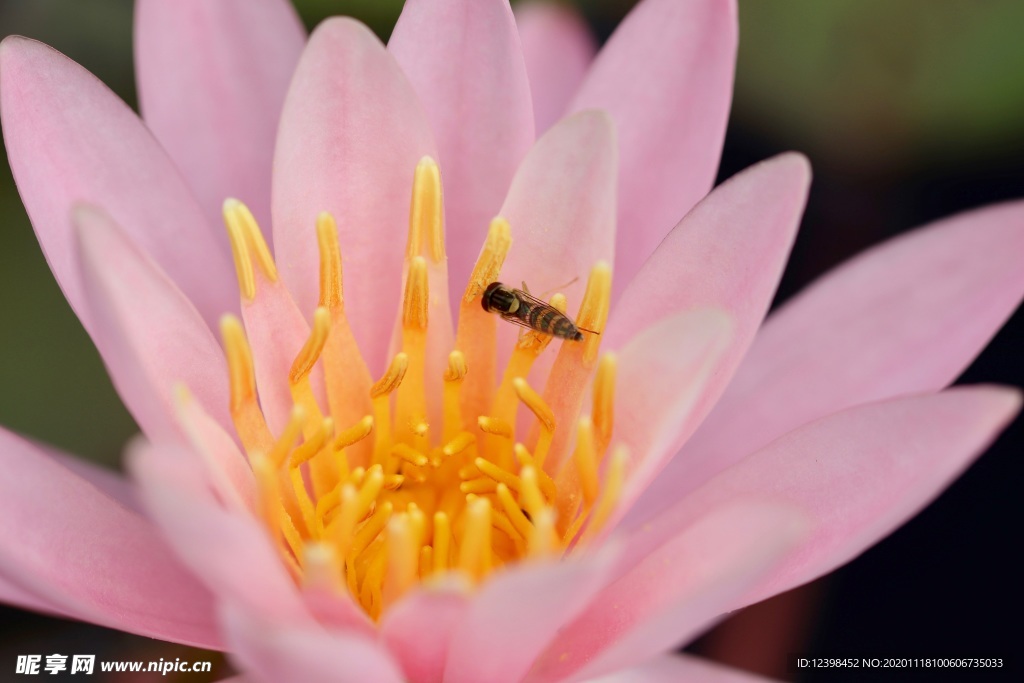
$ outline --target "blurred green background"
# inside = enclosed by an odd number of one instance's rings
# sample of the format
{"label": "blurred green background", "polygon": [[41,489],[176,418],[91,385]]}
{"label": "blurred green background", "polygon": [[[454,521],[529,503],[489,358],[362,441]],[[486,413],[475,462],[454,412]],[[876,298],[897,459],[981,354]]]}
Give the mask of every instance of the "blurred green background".
{"label": "blurred green background", "polygon": [[[1019,0],[740,0],[741,35],[734,104],[723,166],[724,175],[783,149],[797,149],[809,155],[817,175],[807,216],[781,291],[784,297],[833,264],[888,235],[926,219],[991,200],[1024,195],[1024,3]],[[117,468],[121,449],[136,429],[113,390],[92,344],[70,311],[45,264],[5,163],[0,168],[0,424]],[[51,44],[92,71],[134,106],[135,102],[131,55],[131,0],[0,0],[0,35],[23,34]],[[295,0],[308,27],[333,13],[360,17],[386,40],[402,6],[399,0]],[[635,2],[629,0],[576,0],[577,5],[602,41]],[[180,656],[180,649],[110,632],[112,648],[148,648],[154,658]],[[59,623],[39,619],[31,623],[52,643]],[[997,362],[990,378],[1015,382]],[[966,656],[966,652],[928,652],[922,656]]]}

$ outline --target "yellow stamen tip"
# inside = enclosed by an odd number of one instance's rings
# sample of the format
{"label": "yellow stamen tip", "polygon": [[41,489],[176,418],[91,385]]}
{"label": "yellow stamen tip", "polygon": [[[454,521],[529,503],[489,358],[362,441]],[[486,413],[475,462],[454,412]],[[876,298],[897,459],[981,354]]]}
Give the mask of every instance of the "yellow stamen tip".
{"label": "yellow stamen tip", "polygon": [[511,229],[507,220],[499,216],[491,221],[486,241],[472,273],[464,295],[464,302],[470,303],[480,296],[489,284],[497,279],[505,259],[511,246]]}
{"label": "yellow stamen tip", "polygon": [[371,397],[375,398],[392,393],[401,384],[406,372],[408,368],[408,356],[403,352],[399,352],[393,359],[384,376],[371,387]]}
{"label": "yellow stamen tip", "polygon": [[307,377],[321,354],[326,343],[330,327],[330,314],[327,308],[321,306],[316,309],[314,316],[314,325],[304,346],[294,361],[289,374],[289,380],[292,385],[296,384]]}
{"label": "yellow stamen tip", "polygon": [[241,323],[235,316],[229,314],[222,317],[220,322],[221,332],[229,369],[231,403],[233,410],[246,400],[255,396],[256,388],[253,361],[251,350]]}
{"label": "yellow stamen tip", "polygon": [[343,290],[342,263],[337,231],[337,225],[332,215],[326,212],[322,212],[318,215],[316,227],[320,259],[320,290],[319,305],[332,310],[340,309],[343,305]]}
{"label": "yellow stamen tip", "polygon": [[438,263],[445,259],[442,188],[439,166],[431,157],[425,156],[420,160],[415,170],[410,216],[410,224],[407,249],[407,257],[412,258],[419,255],[429,256],[432,262]]}
{"label": "yellow stamen tip", "polygon": [[555,419],[554,414],[550,407],[536,391],[530,387],[526,380],[522,378],[513,378],[512,383],[518,397],[533,413],[545,428],[552,432],[555,428]]}
{"label": "yellow stamen tip", "polygon": [[241,293],[246,300],[252,300],[255,296],[255,276],[252,260],[254,259],[268,281],[276,282],[278,278],[277,269],[258,224],[248,207],[238,200],[228,199],[223,204],[223,215],[228,232]]}
{"label": "yellow stamen tip", "polygon": [[444,375],[444,382],[453,382],[462,380],[466,376],[467,368],[464,354],[458,350],[454,350],[449,355],[449,361],[447,370]]}
{"label": "yellow stamen tip", "polygon": [[600,342],[599,335],[604,331],[610,308],[612,285],[612,274],[610,265],[602,261],[594,265],[591,271],[584,296],[576,321],[576,327],[594,334],[583,333],[587,336],[583,362],[593,362]]}
{"label": "yellow stamen tip", "polygon": [[502,437],[511,438],[513,433],[511,424],[499,418],[487,416],[480,416],[478,419],[478,425],[481,430],[487,433]]}
{"label": "yellow stamen tip", "polygon": [[417,256],[411,260],[406,285],[405,295],[403,301],[403,324],[404,328],[423,329],[427,328],[429,298],[428,277],[426,261],[423,257]]}

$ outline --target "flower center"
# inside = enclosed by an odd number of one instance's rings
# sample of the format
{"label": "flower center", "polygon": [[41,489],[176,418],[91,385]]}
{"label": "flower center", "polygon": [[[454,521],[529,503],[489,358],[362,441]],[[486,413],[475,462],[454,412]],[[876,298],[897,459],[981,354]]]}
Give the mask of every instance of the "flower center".
{"label": "flower center", "polygon": [[[461,302],[453,349],[449,334],[430,334],[450,322],[440,180],[437,164],[425,157],[416,168],[405,263],[404,292],[393,357],[383,377],[373,383],[345,318],[340,245],[334,219],[324,212],[316,221],[320,261],[320,295],[310,334],[289,368],[261,356],[256,368],[250,343],[257,338],[273,349],[275,330],[262,330],[260,309],[278,307],[284,291],[273,259],[252,214],[241,202],[227,200],[224,210],[242,296],[245,327],[232,315],[221,321],[230,374],[232,417],[258,483],[260,513],[284,563],[300,585],[347,592],[374,619],[418,582],[455,571],[476,583],[498,568],[526,558],[558,556],[584,546],[600,533],[620,495],[627,456],[620,447],[602,464],[612,435],[615,357],[597,353],[610,302],[611,272],[602,262],[592,268],[576,321],[585,339],[562,342],[542,394],[525,380],[534,362],[553,338],[534,329],[522,331],[500,380],[495,381],[497,316],[482,309],[481,294],[498,275],[511,245],[510,226],[503,218],[494,219]],[[282,382],[286,373],[289,401],[275,429],[265,382]],[[596,368],[590,417],[580,417],[585,388]],[[533,415],[532,425],[524,433],[517,425],[520,405]],[[555,293],[549,304],[564,313],[566,296]]]}

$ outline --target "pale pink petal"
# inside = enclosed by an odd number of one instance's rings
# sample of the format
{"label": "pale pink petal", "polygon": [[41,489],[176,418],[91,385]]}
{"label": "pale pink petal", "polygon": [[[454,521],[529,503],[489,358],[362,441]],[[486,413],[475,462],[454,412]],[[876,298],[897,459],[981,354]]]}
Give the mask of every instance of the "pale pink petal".
{"label": "pale pink petal", "polygon": [[531,672],[530,683],[587,679],[641,663],[685,642],[732,606],[733,602],[761,578],[808,531],[804,518],[793,508],[762,503],[740,502],[729,505],[705,507],[700,518],[645,557],[630,572],[600,592],[587,610],[574,621],[546,651]]}
{"label": "pale pink petal", "polygon": [[178,419],[190,443],[184,455],[201,465],[210,488],[222,503],[231,510],[257,514],[257,493],[255,479],[247,459],[230,434],[206,413],[201,405],[186,392],[179,392],[175,406]]}
{"label": "pale pink petal", "polygon": [[100,491],[127,509],[137,512],[142,512],[136,489],[130,480],[120,473],[76,456],[71,455],[43,443],[33,442],[34,446],[45,452],[49,457],[73,473],[91,484]]}
{"label": "pale pink petal", "polygon": [[244,201],[263,225],[270,225],[271,166],[277,127],[287,88],[305,42],[305,31],[289,0],[174,0],[137,0],[135,7],[135,60],[141,112],[147,125],[181,171],[214,229],[221,227],[221,207],[225,198],[234,197]]}
{"label": "pale pink petal", "polygon": [[673,654],[659,657],[641,665],[592,680],[587,683],[769,683],[769,679],[736,669],[732,669],[710,661],[686,655]]}
{"label": "pale pink petal", "polygon": [[233,659],[253,679],[262,683],[281,683],[285,681],[301,681],[307,683],[401,683],[403,678],[397,664],[380,644],[368,638],[355,634],[331,631],[312,625],[305,627],[293,627],[272,621],[260,614],[226,603],[221,611],[221,619]]}
{"label": "pale pink petal", "polygon": [[599,54],[569,110],[575,111],[596,107],[608,110],[619,129],[620,164],[617,257],[618,291],[622,290],[670,229],[712,186],[720,157],[731,97],[737,40],[737,24],[735,0],[645,0],[628,15]]}
{"label": "pale pink petal", "polygon": [[48,457],[24,439],[0,429],[0,470],[8,474],[0,479],[0,575],[28,593],[55,605],[61,612],[130,632],[207,648],[220,646],[212,613],[212,596],[179,564],[150,522],[119,504]]}
{"label": "pale pink petal", "polygon": [[0,575],[0,603],[16,606],[28,610],[45,613],[66,618],[75,618],[74,614],[61,608],[47,600],[29,592]]}
{"label": "pale pink petal", "polygon": [[82,201],[102,206],[177,284],[194,303],[208,323],[214,323],[223,312],[237,308],[226,237],[217,237],[172,162],[129,107],[86,70],[44,44],[13,36],[0,44],[0,113],[9,160],[19,191],[48,261],[64,293],[87,329],[92,330],[94,316],[85,301],[79,263],[76,259],[71,218],[72,205]]}
{"label": "pale pink petal", "polygon": [[983,348],[1024,297],[1024,201],[962,214],[871,249],[822,278],[769,318],[718,406],[663,476],[664,485],[679,494],[697,486],[711,476],[784,433],[810,421],[854,405],[904,394],[939,390],[953,381]]}
{"label": "pale pink petal", "polygon": [[384,616],[380,629],[381,638],[401,665],[409,683],[442,683],[448,652],[455,629],[471,604],[471,596],[464,585],[457,581],[445,581],[439,584],[425,584],[393,606]]}
{"label": "pale pink petal", "polygon": [[[784,154],[749,168],[719,186],[672,231],[626,289],[612,313],[606,334],[606,343],[613,348],[624,344],[632,335],[673,312],[705,307],[722,308],[735,319],[732,341],[708,389],[701,396],[691,418],[689,433],[702,421],[725,390],[754,337],[770,303],[795,236],[807,194],[810,174],[806,159],[798,154]],[[638,504],[644,509],[665,498],[674,499],[675,490],[663,485],[661,476]]]}
{"label": "pale pink petal", "polygon": [[128,465],[140,488],[140,492],[147,509],[160,526],[160,530],[185,564],[221,599],[228,598],[271,618],[287,623],[311,622],[311,617],[268,534],[250,514],[224,509],[207,492],[197,488],[185,463],[189,454],[174,446],[136,443],[129,450]]}
{"label": "pale pink petal", "polygon": [[514,173],[535,139],[529,81],[509,0],[407,0],[387,46],[414,87],[435,135],[445,192],[447,247],[454,296],[460,296],[487,232],[489,221],[497,214]]}
{"label": "pale pink petal", "polygon": [[596,51],[595,40],[583,18],[569,6],[545,2],[531,2],[518,3],[515,13],[531,88],[536,130],[538,134],[543,133],[562,116],[590,66]]}
{"label": "pale pink petal", "polygon": [[415,94],[392,57],[367,27],[347,18],[331,18],[316,28],[299,64],[285,103],[274,161],[273,198],[274,244],[281,273],[304,315],[310,318],[318,300],[319,264],[315,226],[318,213],[328,211],[337,219],[345,277],[346,313],[373,375],[383,372],[389,334],[400,297],[401,275],[415,165],[425,155],[436,155],[428,126]]}
{"label": "pale pink petal", "polygon": [[474,599],[467,614],[454,631],[443,683],[515,683],[521,680],[541,652],[591,601],[605,583],[616,549],[612,546],[599,554],[548,563],[527,563],[518,565],[488,579]]}
{"label": "pale pink petal", "polygon": [[813,524],[809,538],[759,587],[729,607],[736,608],[812,580],[855,557],[918,512],[980,454],[1020,408],[1021,398],[1018,391],[994,387],[954,388],[938,394],[900,398],[852,408],[804,426],[784,436],[715,477],[650,522],[630,532],[630,552],[642,556],[709,507],[729,500],[757,495],[786,500],[808,514]]}
{"label": "pale pink petal", "polygon": [[180,433],[174,414],[173,399],[175,386],[183,383],[221,424],[229,425],[227,371],[223,354],[214,336],[193,305],[152,259],[140,250],[102,210],[86,206],[77,206],[72,219],[77,229],[84,294],[92,317],[91,334],[104,359],[115,386],[143,431],[153,438],[176,438]]}
{"label": "pale pink petal", "polygon": [[[616,158],[615,133],[611,119],[603,112],[589,111],[574,115],[558,123],[537,142],[517,172],[500,213],[511,225],[512,246],[501,272],[501,281],[519,288],[524,280],[535,297],[556,290],[564,292],[569,302],[569,314],[574,318],[592,267],[600,260],[612,264],[614,254]],[[511,352],[520,328],[503,324],[499,336],[499,367]],[[536,365],[536,386],[542,386],[555,353],[542,354]],[[574,277],[578,280],[566,286]]]}
{"label": "pale pink petal", "polygon": [[[310,335],[310,328],[285,285],[281,281],[271,282],[257,273],[254,299],[242,301],[242,313],[247,338],[252,350],[255,373],[261,406],[271,431],[275,434],[282,433],[289,419],[294,403],[289,386],[289,373],[294,361]],[[322,390],[322,375],[314,372],[311,381],[316,378]],[[319,405],[327,406],[325,399]]]}
{"label": "pale pink petal", "polygon": [[716,309],[700,309],[671,315],[648,328],[632,339],[618,354],[616,378],[614,442],[628,447],[630,458],[626,471],[626,486],[618,504],[619,510],[626,510],[660,472],[669,457],[674,454],[696,426],[694,410],[702,396],[722,373],[720,363],[732,337],[733,321],[728,315]]}

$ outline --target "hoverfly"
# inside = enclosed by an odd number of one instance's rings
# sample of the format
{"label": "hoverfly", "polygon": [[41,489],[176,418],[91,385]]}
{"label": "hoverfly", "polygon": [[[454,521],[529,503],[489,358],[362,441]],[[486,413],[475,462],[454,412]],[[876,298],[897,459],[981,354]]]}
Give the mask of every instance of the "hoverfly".
{"label": "hoverfly", "polygon": [[582,333],[592,331],[578,328],[570,318],[549,304],[531,295],[524,281],[522,290],[513,288],[499,282],[492,282],[482,294],[482,306],[485,311],[497,313],[506,321],[556,337],[572,341],[581,341],[585,338]]}

